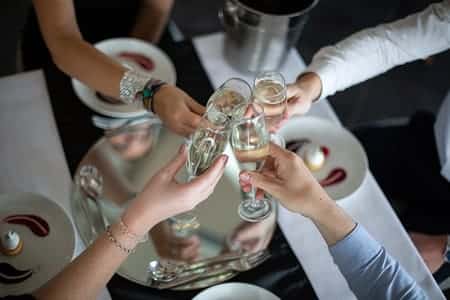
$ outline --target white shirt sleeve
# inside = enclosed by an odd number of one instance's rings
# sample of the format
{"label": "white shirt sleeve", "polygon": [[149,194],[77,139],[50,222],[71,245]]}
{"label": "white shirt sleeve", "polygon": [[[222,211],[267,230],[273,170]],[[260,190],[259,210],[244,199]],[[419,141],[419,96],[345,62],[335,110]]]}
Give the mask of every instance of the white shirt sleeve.
{"label": "white shirt sleeve", "polygon": [[322,92],[320,98],[324,98],[344,89],[382,73],[398,65],[419,59],[423,59],[450,48],[450,0],[446,0],[431,5],[423,11],[394,22],[361,31],[347,38],[333,46],[324,47],[315,55],[312,62],[305,72],[315,72],[322,79]]}

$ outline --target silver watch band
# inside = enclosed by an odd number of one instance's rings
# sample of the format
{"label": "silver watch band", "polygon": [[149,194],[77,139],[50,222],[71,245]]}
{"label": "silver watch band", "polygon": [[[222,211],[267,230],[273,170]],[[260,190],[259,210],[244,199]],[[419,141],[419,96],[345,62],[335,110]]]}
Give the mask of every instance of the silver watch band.
{"label": "silver watch band", "polygon": [[130,104],[134,102],[135,100],[136,93],[144,89],[146,83],[152,78],[148,76],[135,70],[129,69],[131,70],[126,71],[123,76],[120,82],[120,99],[125,103]]}

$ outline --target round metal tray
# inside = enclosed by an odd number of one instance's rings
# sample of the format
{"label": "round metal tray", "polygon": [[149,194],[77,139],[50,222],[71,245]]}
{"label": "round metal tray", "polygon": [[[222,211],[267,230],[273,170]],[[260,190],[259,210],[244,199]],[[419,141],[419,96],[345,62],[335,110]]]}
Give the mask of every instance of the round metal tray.
{"label": "round metal tray", "polygon": [[[90,149],[80,163],[75,175],[77,175],[81,167],[85,165],[93,165],[98,169],[103,178],[103,194],[100,201],[103,213],[110,224],[117,220],[124,210],[153,174],[168,162],[175,154],[180,144],[184,142],[183,138],[176,135],[163,128],[152,128],[151,132],[145,137],[114,137],[103,137]],[[201,259],[213,257],[228,251],[227,240],[243,222],[236,213],[242,195],[238,182],[239,167],[228,146],[225,153],[229,154],[229,160],[225,173],[210,198],[199,205],[195,210],[201,224],[195,233],[200,241],[199,255],[196,259]],[[138,284],[152,287],[152,282],[149,278],[147,269],[149,261],[170,258],[171,254],[164,250],[173,248],[171,243],[175,237],[169,231],[165,230],[165,222],[152,229],[149,241],[138,246],[135,253],[130,255],[128,259],[123,263],[117,273],[122,276]],[[81,201],[86,201],[78,185],[74,182],[71,195],[72,211],[74,220],[81,236],[87,246],[94,238],[87,223],[86,218],[99,213],[91,201],[87,201],[88,213],[87,217],[81,206]],[[219,276],[178,287],[177,290],[189,290],[207,287],[227,280],[235,276],[236,272],[229,272]],[[179,174],[179,180],[184,182],[185,174]],[[103,232],[105,228],[99,228],[99,232]],[[274,222],[274,218],[270,218],[270,222]],[[158,244],[152,241],[158,239]]]}

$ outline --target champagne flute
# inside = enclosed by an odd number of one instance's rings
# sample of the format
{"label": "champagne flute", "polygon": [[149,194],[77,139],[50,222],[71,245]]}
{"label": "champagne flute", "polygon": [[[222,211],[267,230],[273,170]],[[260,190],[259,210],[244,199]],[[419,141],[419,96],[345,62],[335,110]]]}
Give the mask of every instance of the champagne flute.
{"label": "champagne flute", "polygon": [[[287,111],[287,89],[284,77],[281,73],[274,71],[265,71],[258,74],[254,80],[253,97],[254,102],[261,104],[264,108],[265,117],[267,126],[269,129],[277,127],[284,117]],[[283,138],[279,134],[273,133],[271,135],[271,140],[276,141],[279,143],[284,144]]]}
{"label": "champagne flute", "polygon": [[213,113],[217,111],[223,113],[228,116],[230,120],[238,119],[242,116],[243,112],[239,110],[236,110],[236,108],[242,107],[243,104],[250,102],[252,94],[252,90],[249,84],[245,80],[238,78],[230,78],[221,85],[213,94],[209,99],[207,103],[207,110]]}
{"label": "champagne flute", "polygon": [[[207,170],[217,157],[223,153],[228,142],[229,138],[229,133],[228,118],[225,114],[218,112],[212,114],[207,112],[202,118],[197,129],[192,135],[188,144],[188,159],[186,163],[187,179],[188,182],[200,175]],[[187,237],[196,229],[200,226],[197,216],[193,210],[173,217],[169,219],[171,226],[174,231],[176,236],[181,237]]]}
{"label": "champagne flute", "polygon": [[[269,154],[270,135],[266,128],[265,117],[263,106],[256,103],[248,103],[245,107],[245,113],[242,119],[234,121],[231,133],[231,146],[241,169],[251,171],[257,171],[261,169],[266,158]],[[268,217],[272,211],[271,201],[265,198],[260,200],[256,200],[256,192],[254,187],[252,187],[249,197],[241,201],[238,211],[241,218],[246,221],[253,222],[258,222]]]}

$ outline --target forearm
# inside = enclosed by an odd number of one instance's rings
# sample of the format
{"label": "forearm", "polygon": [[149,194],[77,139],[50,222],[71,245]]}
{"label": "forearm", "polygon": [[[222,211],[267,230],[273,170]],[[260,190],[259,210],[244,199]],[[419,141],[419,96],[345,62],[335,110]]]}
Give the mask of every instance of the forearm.
{"label": "forearm", "polygon": [[380,74],[396,66],[412,61],[425,58],[436,53],[446,50],[450,47],[450,0],[430,5],[426,10],[392,23],[382,25],[359,32],[332,46],[323,48],[316,54],[307,70],[318,74],[322,82],[322,91],[321,98],[323,98]]}
{"label": "forearm", "polygon": [[146,0],[142,2],[141,7],[137,16],[135,25],[131,33],[131,36],[141,39],[151,41],[149,42],[158,43],[169,19],[174,0]]}
{"label": "forearm", "polygon": [[127,254],[116,246],[107,238],[106,233],[103,233],[95,242],[60,273],[35,293],[36,298],[44,300],[75,299],[84,300],[95,299],[102,289],[110,279],[121,264],[127,258]]}
{"label": "forearm", "polygon": [[98,50],[91,45],[80,38],[69,36],[71,37],[62,37],[57,39],[49,46],[55,63],[63,72],[70,76],[78,79],[95,90],[112,97],[119,99],[119,92],[120,80],[127,69],[119,63]]}
{"label": "forearm", "polygon": [[324,190],[320,188],[316,194],[316,205],[315,212],[309,216],[329,246],[333,245],[342,240],[355,228],[356,224],[349,215],[348,215],[328,196]]}

